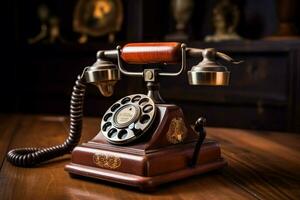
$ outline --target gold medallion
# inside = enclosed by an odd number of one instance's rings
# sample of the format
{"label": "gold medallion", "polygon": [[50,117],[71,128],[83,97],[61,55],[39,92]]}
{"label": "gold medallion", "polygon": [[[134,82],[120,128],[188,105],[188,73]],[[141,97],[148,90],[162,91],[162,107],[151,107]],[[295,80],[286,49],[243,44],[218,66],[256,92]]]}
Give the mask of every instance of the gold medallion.
{"label": "gold medallion", "polygon": [[121,159],[118,157],[112,155],[108,155],[99,153],[97,154],[96,152],[93,157],[93,162],[98,166],[102,168],[112,169],[116,169],[116,168],[120,167],[121,163]]}
{"label": "gold medallion", "polygon": [[181,118],[175,118],[171,121],[167,134],[167,139],[170,143],[175,144],[183,142],[187,135],[187,129],[185,125],[184,120]]}

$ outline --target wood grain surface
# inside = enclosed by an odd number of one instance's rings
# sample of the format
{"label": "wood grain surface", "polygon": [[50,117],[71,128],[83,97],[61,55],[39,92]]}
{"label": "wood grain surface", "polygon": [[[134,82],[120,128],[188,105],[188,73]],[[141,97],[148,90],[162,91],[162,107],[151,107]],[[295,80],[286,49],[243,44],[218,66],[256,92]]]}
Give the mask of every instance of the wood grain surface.
{"label": "wood grain surface", "polygon": [[[300,136],[294,134],[231,129],[219,128],[207,128],[208,137],[216,139],[221,142],[222,152],[229,165],[224,170],[194,177],[161,186],[155,193],[143,193],[133,188],[91,179],[73,179],[64,170],[64,165],[69,162],[69,155],[34,168],[19,168],[13,166],[5,160],[5,154],[8,149],[27,146],[47,146],[63,142],[68,133],[68,121],[66,117],[7,115],[0,115],[0,157],[1,161],[0,182],[0,199],[108,199],[187,199],[269,199],[300,199]],[[82,142],[92,138],[99,130],[100,118],[84,118]]]}

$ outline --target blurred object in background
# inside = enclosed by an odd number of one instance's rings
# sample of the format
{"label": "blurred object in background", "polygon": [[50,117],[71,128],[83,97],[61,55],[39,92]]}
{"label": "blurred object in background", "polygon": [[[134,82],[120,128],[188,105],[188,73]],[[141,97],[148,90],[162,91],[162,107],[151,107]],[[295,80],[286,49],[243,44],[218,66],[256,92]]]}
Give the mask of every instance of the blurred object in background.
{"label": "blurred object in background", "polygon": [[277,30],[275,34],[265,38],[268,39],[278,39],[299,39],[300,37],[298,34],[297,36],[297,30],[295,25],[295,21],[297,17],[296,15],[297,9],[297,0],[277,0],[277,8],[278,22],[278,26]]}
{"label": "blurred object in background", "polygon": [[121,28],[123,20],[123,8],[122,4],[120,0],[79,0],[75,8],[73,24],[74,31],[81,33],[81,36],[78,41],[80,43],[86,43],[89,36],[96,37],[103,36],[108,34],[108,41],[111,43],[115,41],[115,32],[118,32]]}
{"label": "blurred object in background", "polygon": [[27,39],[29,44],[34,44],[40,42],[53,43],[57,41],[63,41],[60,35],[59,19],[55,16],[51,16],[49,13],[49,9],[46,5],[42,4],[43,5],[38,6],[37,11],[38,17],[40,21],[41,24],[40,31],[35,37]]}
{"label": "blurred object in background", "polygon": [[239,40],[242,38],[236,33],[236,29],[240,19],[240,12],[238,8],[234,3],[229,0],[222,0],[217,2],[216,6],[213,9],[213,13],[212,20],[215,31],[213,35],[209,35],[205,37],[205,41],[211,42],[209,41],[211,41],[215,42],[227,40]]}
{"label": "blurred object in background", "polygon": [[[212,126],[300,132],[300,55],[300,40],[261,40],[277,32],[278,22],[278,15],[276,8],[279,2],[272,0],[253,1],[249,0],[231,0],[240,12],[236,29],[233,29],[244,39],[218,42],[203,42],[205,36],[212,35],[215,31],[212,21],[212,10],[221,0],[215,0],[188,1],[182,0],[121,0],[123,17],[120,12],[115,14],[124,18],[119,32],[114,32],[116,38],[115,45],[107,42],[108,33],[102,36],[94,36],[81,32],[74,32],[73,24],[75,11],[80,1],[69,0],[65,1],[57,0],[28,0],[26,1],[5,1],[12,6],[2,6],[7,13],[3,25],[3,33],[8,34],[5,38],[6,48],[10,55],[4,57],[5,68],[3,74],[10,74],[2,79],[2,85],[5,85],[0,112],[14,112],[32,114],[44,114],[65,115],[69,114],[69,103],[74,77],[82,71],[82,67],[94,62],[96,52],[100,49],[111,49],[130,41],[138,42],[145,41],[158,41],[166,39],[166,34],[182,32],[190,37],[184,41],[187,45],[197,48],[205,48],[212,47],[225,52],[237,59],[246,60],[242,67],[229,67],[234,74],[231,85],[225,88],[211,89],[207,87],[203,87],[199,90],[168,79],[161,81],[161,92],[167,101],[180,105],[188,114],[188,120],[194,121],[200,113],[208,119],[208,125]],[[86,116],[98,116],[105,113],[107,107],[129,93],[138,93],[146,89],[142,80],[123,77],[124,84],[116,84],[119,92],[110,98],[100,98],[97,90],[89,89],[86,105]],[[81,12],[81,20],[86,19],[85,24],[88,28],[99,30],[99,19],[104,19],[108,6],[99,6],[97,10],[91,6],[89,11],[86,7]],[[56,42],[48,46],[50,30],[51,16],[58,16],[60,26],[53,30],[51,34],[63,36],[64,42]],[[300,5],[297,0],[297,5],[293,6],[293,21],[296,28],[300,31],[300,12],[296,12]],[[33,45],[28,45],[28,39],[41,32],[44,39]],[[101,0],[81,0],[83,5],[92,5]],[[88,43],[78,44],[78,38],[85,34],[82,40],[88,39]],[[170,11],[172,1],[177,14],[173,15]],[[111,27],[116,20],[114,17],[113,23],[107,22],[105,27]],[[26,87],[19,90],[17,86],[25,83]],[[38,11],[40,4],[48,6]],[[109,6],[111,1],[103,1]],[[186,77],[182,77],[183,81],[188,81]],[[59,23],[54,19],[54,24]],[[14,57],[18,54],[18,60]]]}
{"label": "blurred object in background", "polygon": [[179,41],[185,41],[189,39],[189,37],[187,33],[186,34],[187,25],[191,17],[193,11],[194,5],[194,1],[192,0],[172,0],[171,2],[171,6],[172,16],[173,16],[176,23],[176,32],[166,36],[167,41],[168,40]]}

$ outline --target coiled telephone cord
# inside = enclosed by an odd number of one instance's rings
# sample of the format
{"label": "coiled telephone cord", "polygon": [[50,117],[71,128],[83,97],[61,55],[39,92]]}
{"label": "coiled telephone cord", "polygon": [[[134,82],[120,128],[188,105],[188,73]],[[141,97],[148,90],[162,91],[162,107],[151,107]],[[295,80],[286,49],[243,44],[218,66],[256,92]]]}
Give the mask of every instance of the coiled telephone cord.
{"label": "coiled telephone cord", "polygon": [[57,157],[62,156],[71,152],[78,144],[80,140],[81,136],[82,123],[83,111],[83,104],[86,86],[84,81],[82,80],[82,76],[78,76],[72,91],[70,107],[70,126],[69,135],[63,144],[45,148],[19,148],[8,151],[7,157],[8,161],[14,165],[24,167],[28,167],[33,166]]}

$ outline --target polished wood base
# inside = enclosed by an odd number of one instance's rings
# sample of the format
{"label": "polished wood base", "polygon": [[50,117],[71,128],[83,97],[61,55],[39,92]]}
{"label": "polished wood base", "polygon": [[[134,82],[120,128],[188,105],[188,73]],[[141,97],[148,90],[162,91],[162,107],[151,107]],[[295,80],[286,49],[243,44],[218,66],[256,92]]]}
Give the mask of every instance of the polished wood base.
{"label": "polished wood base", "polygon": [[141,140],[129,145],[115,145],[108,143],[101,132],[100,132],[90,141],[75,148],[72,153],[72,160],[70,164],[66,165],[65,170],[72,174],[76,174],[80,175],[138,187],[143,190],[147,190],[161,184],[180,179],[212,170],[219,169],[227,164],[222,158],[220,148],[217,142],[213,140],[205,140],[200,149],[200,153],[196,155],[197,163],[191,166],[193,155],[198,138],[197,133],[186,123],[181,109],[177,105],[161,104],[157,104],[159,111],[158,117],[149,130],[148,135],[144,136]]}
{"label": "polished wood base", "polygon": [[[72,174],[80,175],[131,186],[138,187],[142,190],[151,190],[157,186],[165,183],[185,178],[221,168],[227,165],[225,161],[221,156],[219,146],[216,141],[208,140],[202,145],[197,164],[194,166],[189,166],[189,162],[192,156],[192,153],[194,149],[194,143],[182,145],[174,145],[173,147],[160,149],[156,152],[147,153],[143,155],[136,155],[128,153],[114,152],[109,152],[109,155],[117,156],[121,161],[120,167],[114,169],[104,165],[100,167],[94,162],[92,162],[94,155],[108,155],[108,151],[97,149],[86,144],[75,149],[72,156],[72,162],[65,167],[65,170]],[[83,154],[86,159],[82,159]]]}

